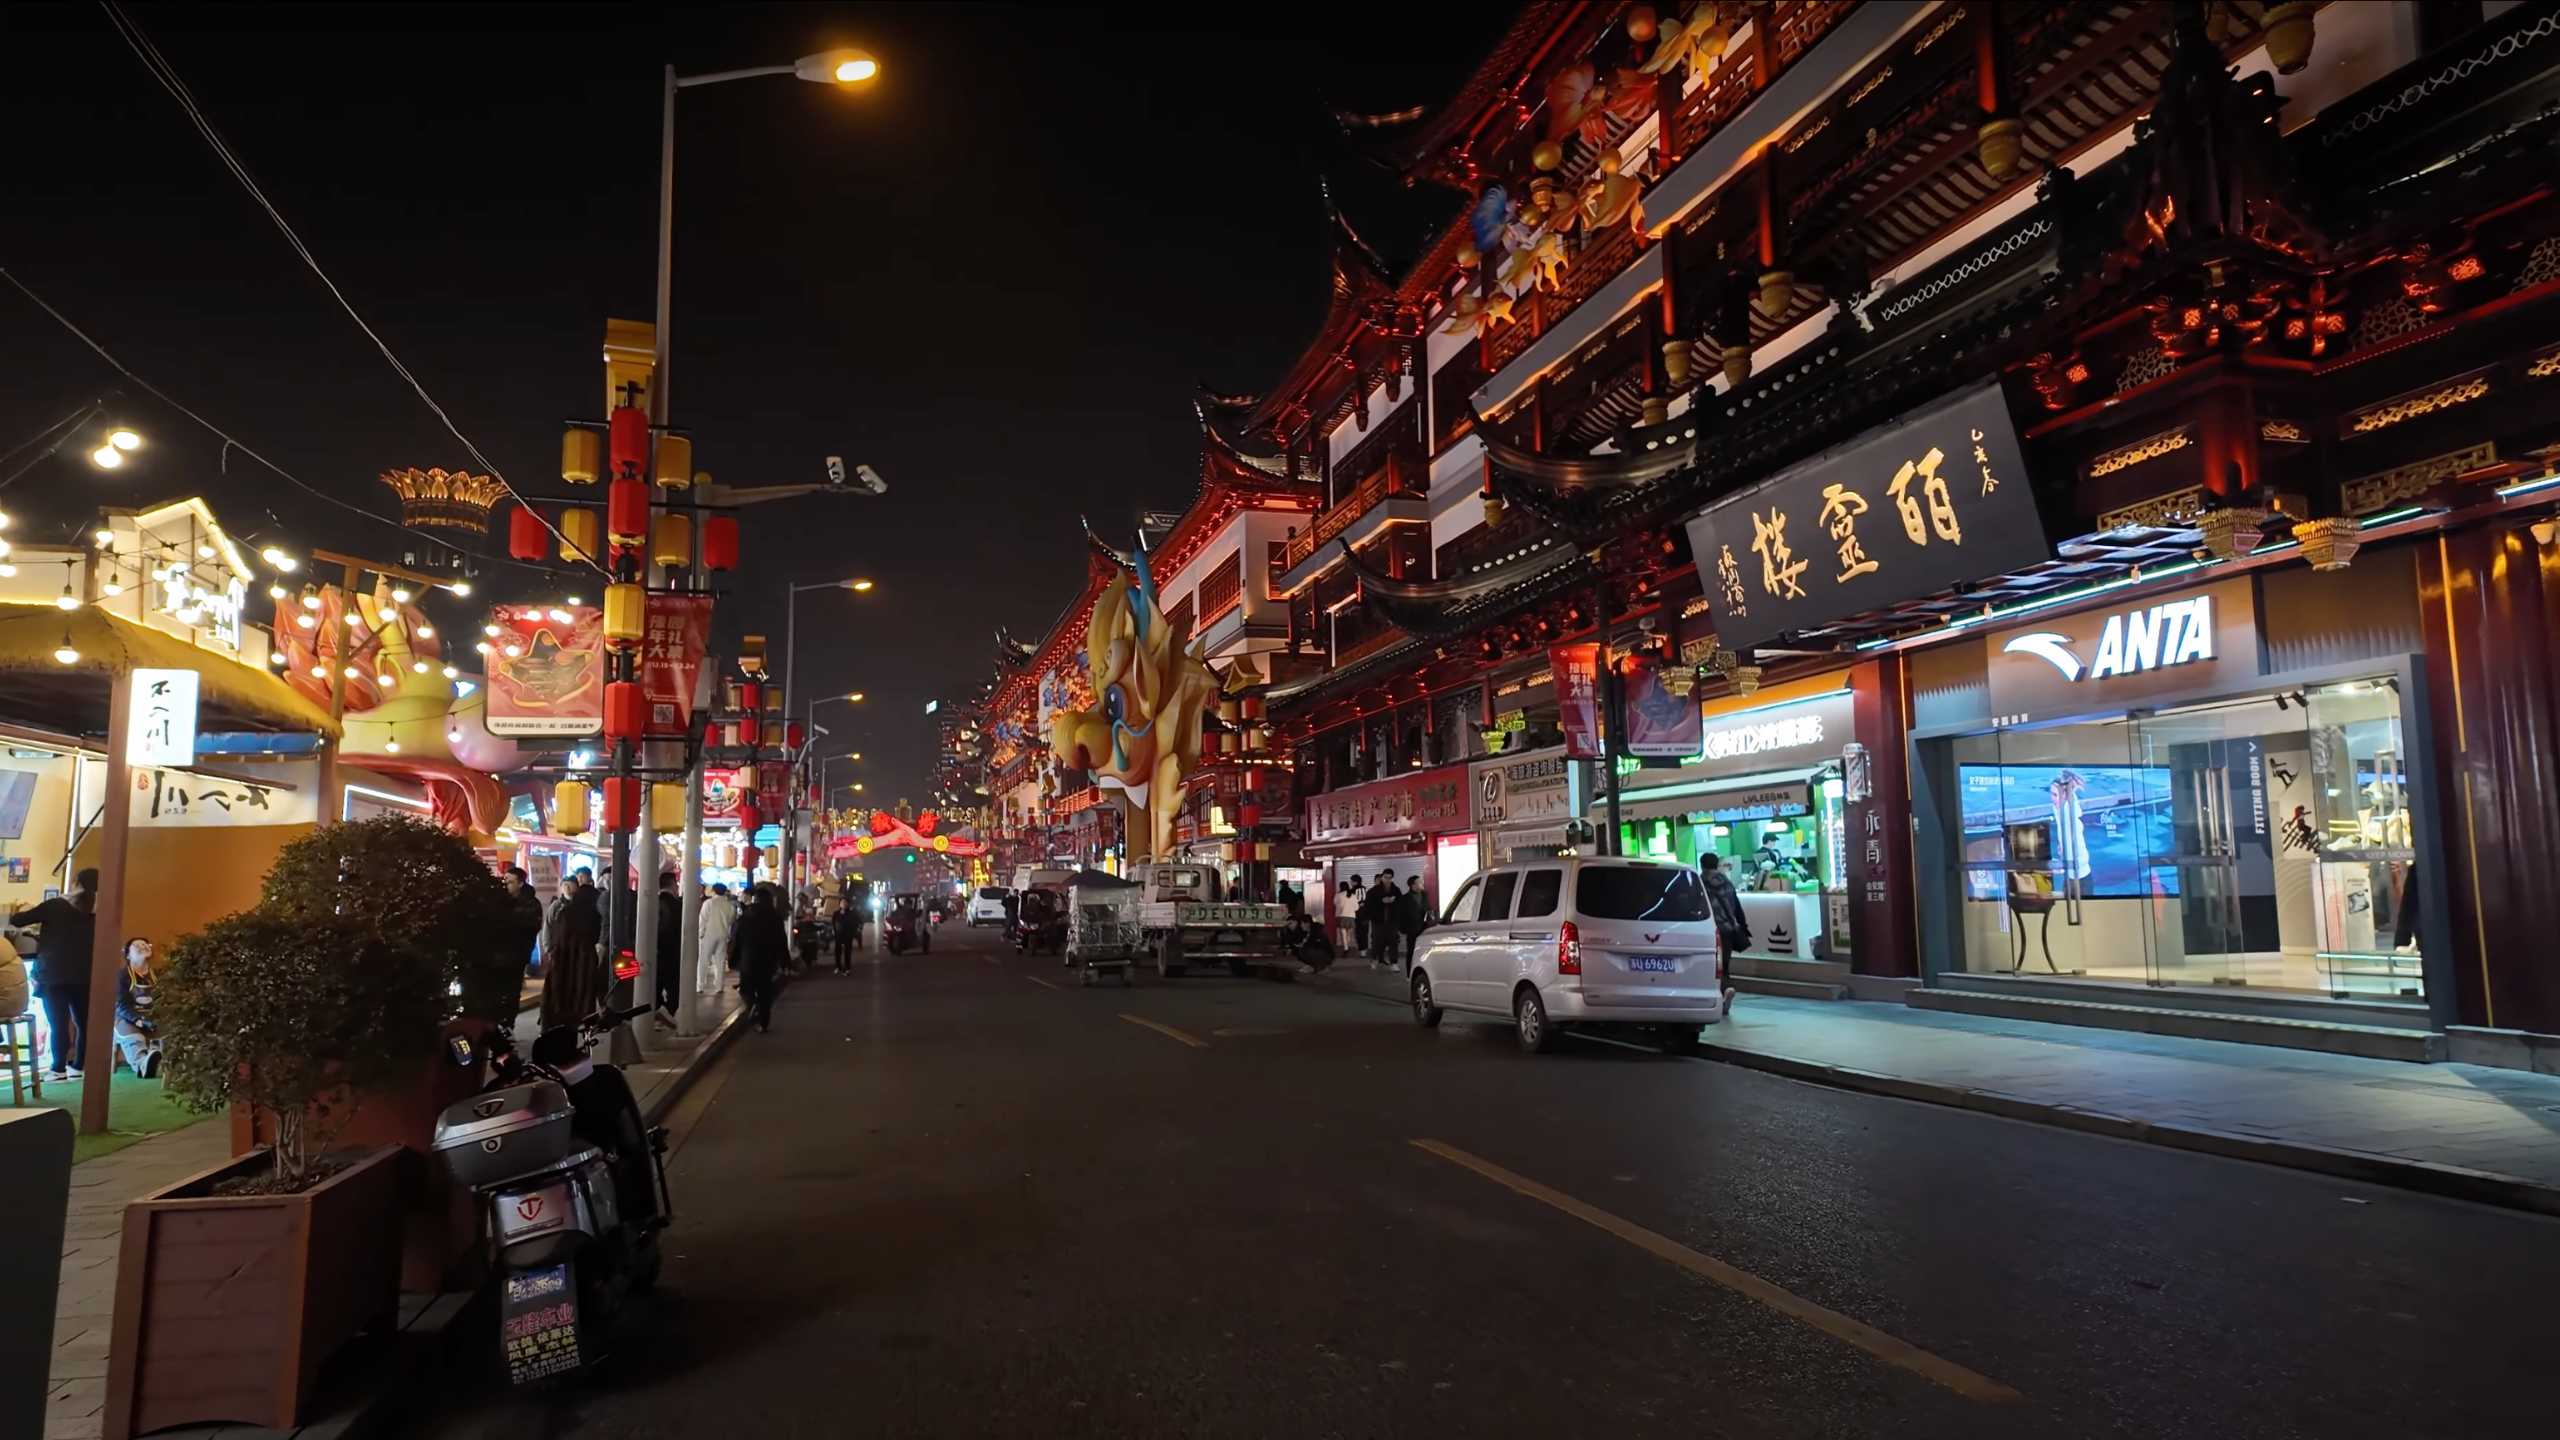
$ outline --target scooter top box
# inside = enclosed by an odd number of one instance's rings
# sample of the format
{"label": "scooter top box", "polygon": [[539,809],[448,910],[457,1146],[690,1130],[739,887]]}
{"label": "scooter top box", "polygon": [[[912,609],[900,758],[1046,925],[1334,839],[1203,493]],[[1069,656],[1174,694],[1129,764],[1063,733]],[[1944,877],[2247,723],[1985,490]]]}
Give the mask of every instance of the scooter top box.
{"label": "scooter top box", "polygon": [[478,1189],[556,1167],[580,1147],[572,1126],[573,1106],[564,1088],[552,1080],[540,1079],[487,1092],[447,1107],[437,1120],[432,1145],[459,1183]]}

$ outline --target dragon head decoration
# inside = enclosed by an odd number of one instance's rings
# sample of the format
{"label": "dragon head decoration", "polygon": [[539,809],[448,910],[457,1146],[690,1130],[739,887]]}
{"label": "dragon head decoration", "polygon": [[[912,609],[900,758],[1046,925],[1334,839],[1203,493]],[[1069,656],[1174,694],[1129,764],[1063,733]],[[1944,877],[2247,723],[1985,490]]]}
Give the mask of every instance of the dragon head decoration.
{"label": "dragon head decoration", "polygon": [[1187,622],[1177,625],[1162,612],[1145,550],[1141,547],[1096,600],[1086,637],[1090,676],[1099,705],[1093,710],[1059,710],[1051,716],[1049,744],[1058,763],[1090,772],[1098,784],[1121,790],[1146,818],[1143,859],[1168,855],[1187,780],[1199,763],[1205,712],[1219,691],[1218,679],[1200,657],[1190,652]]}

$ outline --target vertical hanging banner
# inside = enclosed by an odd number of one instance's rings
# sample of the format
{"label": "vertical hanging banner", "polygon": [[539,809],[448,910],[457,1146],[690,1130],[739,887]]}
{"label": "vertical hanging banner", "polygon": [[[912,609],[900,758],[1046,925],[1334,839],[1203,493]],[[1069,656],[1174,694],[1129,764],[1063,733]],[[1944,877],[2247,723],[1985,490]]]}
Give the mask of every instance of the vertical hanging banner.
{"label": "vertical hanging banner", "polygon": [[708,596],[651,594],[648,598],[640,659],[640,681],[647,710],[645,733],[653,737],[675,737],[688,734],[711,625],[712,599]]}
{"label": "vertical hanging banner", "polygon": [[1598,675],[1599,645],[1592,643],[1550,647],[1550,662],[1567,757],[1574,758],[1598,758],[1603,754],[1599,710]]}
{"label": "vertical hanging banner", "polygon": [[1695,694],[1676,695],[1664,684],[1663,663],[1658,656],[1642,654],[1625,657],[1620,663],[1624,685],[1625,737],[1624,752],[1636,756],[1690,757],[1698,755],[1703,747],[1702,704]]}
{"label": "vertical hanging banner", "polygon": [[126,749],[127,764],[138,767],[188,766],[195,761],[200,676],[195,670],[136,668],[131,673],[129,736]]}
{"label": "vertical hanging banner", "polygon": [[486,727],[492,734],[573,737],[599,734],[603,727],[603,664],[601,611],[591,606],[570,608],[529,606],[493,608],[489,622],[498,632],[488,640]]}

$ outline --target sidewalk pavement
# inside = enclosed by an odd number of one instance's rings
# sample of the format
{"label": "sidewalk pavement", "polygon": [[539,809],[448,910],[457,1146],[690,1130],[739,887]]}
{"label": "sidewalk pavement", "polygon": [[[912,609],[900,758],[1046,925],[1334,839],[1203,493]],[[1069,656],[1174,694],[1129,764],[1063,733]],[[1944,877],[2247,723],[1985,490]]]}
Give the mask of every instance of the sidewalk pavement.
{"label": "sidewalk pavement", "polygon": [[[1745,995],[1725,1022],[1702,1031],[1703,1057],[1821,1084],[2551,1214],[2560,1214],[2560,1076],[2448,1063],[2421,1065],[2226,1042],[2129,1033],[1918,1009],[1891,1003],[1804,1000]],[[1402,1004],[1405,978],[1355,961],[1317,977],[1320,984]]]}
{"label": "sidewalk pavement", "polygon": [[[128,1202],[229,1160],[230,1125],[200,1122],[82,1163],[73,1168],[57,1302],[43,1440],[96,1440],[101,1434],[123,1210]],[[649,1123],[658,1123],[707,1065],[736,1034],[740,1007],[733,989],[723,993],[716,1010],[705,1004],[703,1035],[679,1040],[642,1021],[643,1061],[626,1072]],[[303,1428],[303,1435],[348,1433],[347,1416],[337,1415]],[[254,1440],[274,1433],[250,1427],[222,1427],[223,1440]],[[427,1297],[403,1297],[403,1328],[415,1319]],[[379,1410],[372,1395],[350,1398],[358,1410]],[[518,1018],[518,1036],[528,1044],[529,1011]]]}

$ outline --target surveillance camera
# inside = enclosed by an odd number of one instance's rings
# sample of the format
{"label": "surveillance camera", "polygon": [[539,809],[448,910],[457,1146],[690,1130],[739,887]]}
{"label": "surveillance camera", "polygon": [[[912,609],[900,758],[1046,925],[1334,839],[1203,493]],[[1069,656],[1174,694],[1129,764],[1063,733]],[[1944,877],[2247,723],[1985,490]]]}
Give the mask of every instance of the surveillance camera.
{"label": "surveillance camera", "polygon": [[869,493],[876,496],[884,494],[888,487],[884,478],[872,467],[866,463],[858,465],[855,472],[858,483]]}
{"label": "surveillance camera", "polygon": [[847,474],[845,464],[842,456],[826,456],[825,466],[828,484],[841,487],[847,483]]}

